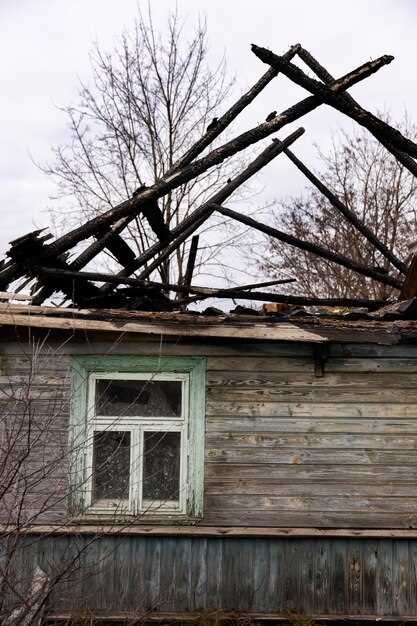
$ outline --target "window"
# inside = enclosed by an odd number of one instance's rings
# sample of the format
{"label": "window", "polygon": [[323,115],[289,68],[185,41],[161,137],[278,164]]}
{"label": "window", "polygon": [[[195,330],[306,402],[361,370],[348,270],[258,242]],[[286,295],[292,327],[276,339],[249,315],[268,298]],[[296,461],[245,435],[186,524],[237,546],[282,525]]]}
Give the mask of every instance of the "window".
{"label": "window", "polygon": [[183,358],[119,357],[112,356],[103,358],[79,357],[74,358],[71,448],[73,461],[72,472],[74,485],[72,507],[77,512],[93,515],[137,515],[147,517],[200,517],[202,511],[204,441],[205,375],[205,360],[200,358]]}

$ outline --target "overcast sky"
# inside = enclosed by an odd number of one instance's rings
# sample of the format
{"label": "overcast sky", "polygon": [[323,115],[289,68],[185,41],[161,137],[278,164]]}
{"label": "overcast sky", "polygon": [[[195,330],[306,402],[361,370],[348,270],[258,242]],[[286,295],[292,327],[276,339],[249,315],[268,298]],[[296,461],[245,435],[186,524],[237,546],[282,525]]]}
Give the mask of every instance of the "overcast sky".
{"label": "overcast sky", "polygon": [[[137,0],[0,0],[0,210],[1,214],[0,257],[11,239],[48,222],[47,208],[54,190],[51,181],[32,163],[48,161],[51,145],[64,142],[66,137],[65,118],[57,107],[76,102],[78,79],[89,80],[89,52],[95,40],[104,48],[111,49],[124,29],[133,23],[137,10]],[[236,89],[240,92],[252,84],[266,69],[249,50],[251,41],[281,53],[294,43],[300,42],[314,53],[333,74],[341,75],[368,60],[385,53],[395,55],[395,61],[352,90],[352,94],[365,106],[373,111],[386,108],[392,112],[394,120],[401,117],[405,108],[416,122],[417,80],[415,65],[417,46],[417,0],[348,0],[342,3],[334,0],[183,0],[151,0],[156,25],[163,24],[169,10],[178,5],[181,14],[187,17],[189,28],[201,15],[207,19],[210,48],[214,60],[225,52],[231,74],[236,74]],[[279,76],[233,128],[237,133],[262,120],[271,109],[284,109],[303,92],[292,86],[286,78]],[[314,166],[313,142],[328,145],[332,132],[342,125],[351,126],[338,114],[324,107],[302,120],[307,132],[293,150]],[[306,184],[283,157],[273,162],[262,177],[268,198],[296,193]],[[286,136],[291,130],[287,128],[279,136]]]}

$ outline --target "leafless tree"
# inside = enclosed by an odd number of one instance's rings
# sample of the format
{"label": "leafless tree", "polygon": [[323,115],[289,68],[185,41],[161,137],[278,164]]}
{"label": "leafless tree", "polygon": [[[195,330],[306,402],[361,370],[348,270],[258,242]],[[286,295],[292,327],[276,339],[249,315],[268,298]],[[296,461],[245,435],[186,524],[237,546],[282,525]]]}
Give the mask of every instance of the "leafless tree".
{"label": "leafless tree", "polygon": [[[176,11],[169,15],[164,33],[156,29],[149,4],[147,14],[140,12],[132,32],[125,33],[113,53],[106,53],[97,44],[91,57],[92,80],[81,86],[79,104],[63,109],[68,119],[71,139],[69,143],[55,147],[52,163],[43,168],[58,183],[58,205],[53,210],[55,222],[58,228],[91,218],[130,197],[141,185],[150,185],[165,174],[196,140],[206,132],[206,128],[223,109],[232,84],[228,79],[224,58],[211,70],[207,58],[207,36],[205,23],[199,23],[191,35]],[[237,162],[219,165],[163,197],[159,202],[164,220],[171,229],[177,225],[234,173]],[[203,230],[206,234],[198,252],[196,271],[203,265],[208,273],[212,273],[224,245],[233,243],[239,236],[241,230],[224,228],[224,219],[215,214]],[[155,235],[144,218],[136,217],[123,234],[137,256],[153,243]],[[175,257],[162,263],[158,271],[164,282],[181,281],[184,274],[189,241],[176,251]]]}
{"label": "leafless tree", "polygon": [[[2,371],[0,377],[0,626],[40,626],[46,609],[51,603],[56,609],[63,601],[79,620],[86,610],[90,598],[84,582],[111,565],[112,549],[105,549],[97,556],[91,556],[99,536],[93,532],[83,538],[74,529],[80,514],[75,502],[77,493],[85,488],[92,475],[87,472],[82,481],[78,481],[75,458],[85,450],[85,446],[91,442],[86,434],[68,441],[69,406],[72,400],[69,363],[65,355],[65,343],[49,343],[47,338],[21,338],[14,353],[2,356]],[[105,462],[95,469],[105,490],[120,478],[117,471],[111,471],[120,461],[120,447],[108,452]],[[119,532],[138,522],[144,513],[126,516],[121,510],[107,515],[106,526],[117,528]],[[52,525],[68,538],[55,554],[50,548]],[[138,609],[132,612],[137,624],[144,615],[143,599],[138,597]],[[155,607],[164,599],[155,597]],[[109,425],[109,433],[119,418],[115,418],[115,422]],[[62,361],[62,367],[56,370],[58,360]]]}
{"label": "leafless tree", "polygon": [[[409,254],[408,245],[415,237],[417,221],[417,179],[411,174],[378,142],[365,131],[359,131],[355,134],[341,132],[334,137],[332,147],[328,153],[318,152],[320,164],[318,178],[352,211],[370,228],[389,249],[405,260]],[[320,244],[330,250],[351,258],[365,265],[387,271],[390,263],[353,227],[344,218],[316,188],[308,187],[302,195],[279,203],[276,208],[275,224],[281,229],[305,240]],[[291,291],[312,296],[373,298],[384,299],[390,295],[392,287],[379,283],[319,257],[284,244],[270,238],[267,242],[266,253],[258,262],[263,271],[272,277],[287,268],[297,280]],[[401,129],[414,139],[417,135],[417,128],[405,116]]]}

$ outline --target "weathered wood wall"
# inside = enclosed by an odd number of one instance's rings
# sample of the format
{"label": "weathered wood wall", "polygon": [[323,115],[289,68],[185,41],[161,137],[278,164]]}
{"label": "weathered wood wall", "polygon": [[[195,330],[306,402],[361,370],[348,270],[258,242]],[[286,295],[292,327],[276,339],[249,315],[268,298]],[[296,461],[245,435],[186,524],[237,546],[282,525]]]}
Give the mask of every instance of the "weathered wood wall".
{"label": "weathered wood wall", "polygon": [[[126,611],[141,617],[145,611],[176,614],[221,611],[281,616],[356,617],[417,618],[417,541],[382,539],[307,539],[120,537],[95,538],[77,562],[78,570],[55,588],[48,605],[48,613],[62,616],[79,615],[85,609],[91,614],[122,614]],[[26,539],[28,548],[19,552],[18,572],[24,572],[27,585],[34,562],[38,564],[53,578],[62,572],[68,562],[91,541],[92,537],[46,537],[37,539],[33,536]]]}
{"label": "weathered wood wall", "polygon": [[[417,528],[417,346],[332,345],[323,376],[316,377],[312,346],[266,342],[196,342],[172,341],[162,344],[143,339],[106,342],[101,338],[86,337],[85,341],[75,340],[60,343],[52,339],[39,349],[32,373],[29,396],[40,418],[52,419],[49,444],[51,452],[59,458],[66,445],[70,395],[69,367],[72,354],[204,355],[208,357],[204,525],[375,528]],[[2,406],[10,408],[13,395],[27,396],[27,378],[34,350],[25,341],[0,344]],[[62,520],[66,513],[62,490],[65,480],[65,461],[48,479],[48,497],[54,491],[61,492],[39,521]],[[39,495],[34,495],[34,502],[39,502]],[[18,403],[13,410],[20,411]]]}

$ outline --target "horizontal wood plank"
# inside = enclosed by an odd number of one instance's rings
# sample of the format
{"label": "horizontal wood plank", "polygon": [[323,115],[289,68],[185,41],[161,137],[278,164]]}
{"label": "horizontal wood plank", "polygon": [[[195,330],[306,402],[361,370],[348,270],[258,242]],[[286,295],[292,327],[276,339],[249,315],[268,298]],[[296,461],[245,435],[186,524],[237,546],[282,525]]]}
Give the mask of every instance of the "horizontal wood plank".
{"label": "horizontal wood plank", "polygon": [[257,433],[249,432],[223,432],[209,431],[206,438],[207,448],[243,449],[258,450],[265,448],[271,448],[320,449],[346,449],[353,450],[357,449],[388,450],[411,450],[417,455],[417,435],[374,434],[364,433],[357,434],[323,433],[313,433],[309,432],[305,434],[299,433],[278,432],[274,431]]}
{"label": "horizontal wood plank", "polygon": [[207,405],[207,412],[209,416],[243,416],[264,417],[298,417],[321,418],[350,418],[354,417],[365,418],[413,418],[417,419],[417,404],[401,402],[376,404],[361,402],[350,402],[340,403],[328,402],[324,403],[290,402],[246,401],[248,402],[223,401],[220,397],[218,400],[208,400]]}
{"label": "horizontal wood plank", "polygon": [[[381,386],[377,387],[366,386],[362,387],[330,387],[319,386],[315,387],[301,387],[278,385],[274,387],[260,386],[256,388],[234,388],[217,386],[208,388],[207,395],[209,402],[219,400],[230,403],[242,404],[257,402],[269,402],[308,403],[312,406],[316,404],[331,403],[332,405],[348,403],[355,406],[359,404],[391,404],[396,403],[400,404],[409,403],[417,407],[417,388],[399,389],[394,389]],[[381,406],[381,413],[384,411]]]}
{"label": "horizontal wood plank", "polygon": [[386,389],[387,391],[399,389],[416,389],[416,373],[410,373],[374,372],[366,374],[346,371],[335,373],[324,372],[324,376],[320,377],[315,376],[314,373],[270,371],[255,370],[251,371],[227,370],[219,370],[213,369],[208,371],[207,381],[208,387],[214,390],[219,387],[223,390],[246,389],[252,389],[261,390],[269,387],[275,390],[289,390],[293,388],[332,389],[332,394],[338,388],[349,389],[353,392],[357,391],[361,393],[369,387],[372,391],[376,389]]}
{"label": "horizontal wood plank", "polygon": [[[233,513],[234,526],[259,526],[261,521],[264,527],[282,527],[299,528],[306,527],[337,528],[341,527],[358,529],[362,528],[367,529],[376,528],[381,529],[385,528],[394,529],[417,529],[417,514],[410,513],[354,512],[336,512],[322,511],[318,512],[286,511],[261,511],[252,509],[248,510],[239,509]],[[223,509],[211,509],[205,514],[205,523],[213,525],[227,525],[230,521],[230,511]]]}
{"label": "horizontal wood plank", "polygon": [[299,418],[286,418],[278,416],[274,417],[242,416],[234,417],[217,415],[208,417],[206,424],[206,432],[262,433],[266,432],[287,433],[324,433],[367,434],[371,433],[380,434],[404,435],[417,433],[417,420],[400,418],[396,419],[370,419],[362,417],[351,419],[345,418],[341,419]]}
{"label": "horizontal wood plank", "polygon": [[292,482],[275,479],[265,476],[262,480],[258,478],[240,478],[231,471],[228,476],[221,478],[205,478],[205,494],[223,496],[232,495],[239,495],[294,496],[317,496],[360,497],[367,496],[416,498],[416,491],[414,483],[360,482],[330,482],[326,480],[314,482],[308,479]]}
{"label": "horizontal wood plank", "polygon": [[309,465],[247,464],[208,463],[206,467],[206,476],[208,480],[229,478],[232,473],[242,479],[272,480],[279,480],[286,483],[292,481],[309,481],[313,482],[324,481],[331,483],[343,482],[364,483],[386,483],[391,484],[396,482],[403,483],[415,483],[417,479],[417,465],[407,466],[394,466],[376,465],[372,466],[362,465],[346,465],[340,466],[336,469],[332,464],[326,465]]}
{"label": "horizontal wood plank", "polygon": [[30,307],[27,312],[9,313],[0,312],[0,325],[34,328],[57,329],[65,331],[97,331],[121,334],[126,333],[147,334],[163,336],[167,335],[193,337],[219,337],[243,339],[250,339],[322,343],[328,341],[325,336],[288,322],[284,322],[273,325],[259,322],[251,324],[242,325],[230,323],[222,324],[222,320],[210,322],[204,319],[202,324],[191,324],[186,321],[169,324],[158,321],[151,322],[138,320],[132,321],[119,319],[114,321],[93,319],[92,316],[83,318],[30,315]]}
{"label": "horizontal wood plank", "polygon": [[337,472],[339,465],[384,465],[388,467],[395,465],[417,465],[417,450],[386,450],[360,449],[352,450],[347,447],[334,449],[278,448],[238,448],[227,449],[221,448],[207,448],[206,453],[206,461],[210,463],[234,463],[242,464],[249,463],[315,465],[332,464]]}
{"label": "horizontal wood plank", "polygon": [[283,512],[291,511],[303,513],[312,512],[365,513],[385,513],[400,514],[409,513],[416,514],[417,520],[417,498],[399,497],[384,497],[368,496],[364,497],[324,496],[286,496],[243,494],[230,494],[226,495],[206,494],[206,505],[209,510],[237,511],[244,510],[258,511],[259,513],[272,511]]}

